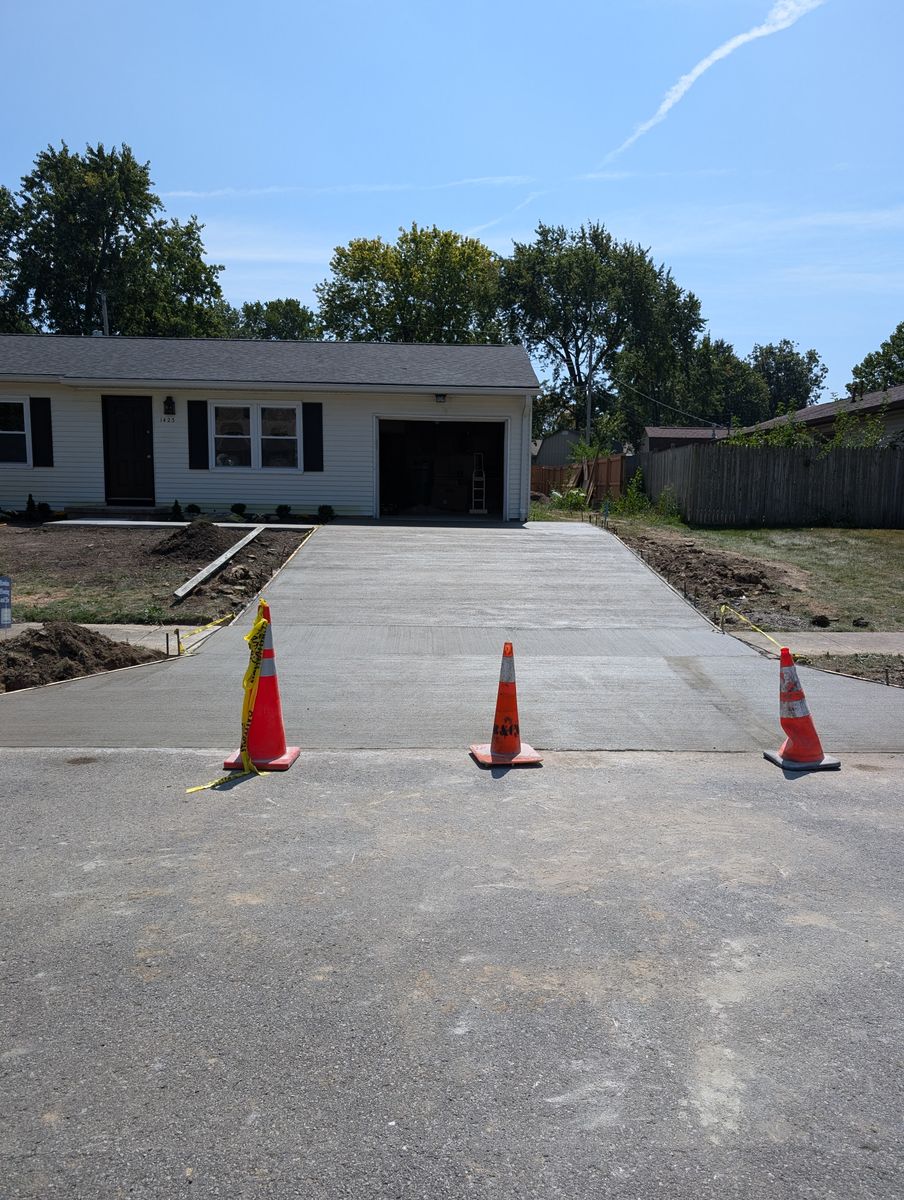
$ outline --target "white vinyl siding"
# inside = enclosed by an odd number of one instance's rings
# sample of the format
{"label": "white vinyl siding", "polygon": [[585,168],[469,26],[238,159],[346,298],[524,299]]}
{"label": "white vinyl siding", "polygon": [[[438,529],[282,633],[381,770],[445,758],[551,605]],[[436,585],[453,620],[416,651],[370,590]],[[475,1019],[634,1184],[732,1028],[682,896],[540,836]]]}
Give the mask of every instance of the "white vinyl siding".
{"label": "white vinyl siding", "polygon": [[[373,516],[375,512],[378,460],[377,431],[379,419],[424,420],[484,420],[505,422],[506,488],[507,516],[512,519],[527,515],[530,428],[525,395],[459,395],[449,392],[446,403],[438,406],[432,394],[409,395],[389,392],[270,392],[253,390],[173,389],[162,390],[98,386],[95,390],[40,386],[41,394],[52,397],[54,467],[33,468],[18,464],[4,464],[0,470],[0,507],[23,508],[29,494],[54,506],[103,507],[105,503],[101,394],[153,394],[153,451],[157,507],[166,509],[177,498],[181,504],[196,503],[204,509],[228,510],[233,503],[247,503],[250,510],[271,510],[286,503],[297,513],[316,512],[319,505],[330,504],[339,515]],[[187,401],[204,398],[211,405],[268,408],[291,407],[297,412],[298,468],[190,469],[188,463]],[[324,471],[303,471],[301,403],[322,403]],[[175,415],[163,413],[166,394],[175,399]],[[20,383],[15,398],[23,397]]]}
{"label": "white vinyl siding", "polygon": [[[69,505],[103,506],[105,502],[103,444],[100,392],[85,393],[42,383],[32,389],[33,395],[50,396],[53,423],[54,467],[40,467],[3,463],[0,467],[0,508],[24,509],[29,492],[37,502],[45,502],[54,507]],[[14,397],[0,388],[0,399],[6,400]],[[21,399],[21,383],[15,397]]]}

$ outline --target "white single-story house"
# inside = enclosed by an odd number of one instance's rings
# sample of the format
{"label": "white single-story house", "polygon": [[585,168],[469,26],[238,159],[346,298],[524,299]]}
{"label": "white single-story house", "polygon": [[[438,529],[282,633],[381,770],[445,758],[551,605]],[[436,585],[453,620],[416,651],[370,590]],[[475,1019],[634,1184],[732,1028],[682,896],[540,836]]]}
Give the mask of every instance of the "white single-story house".
{"label": "white single-story house", "polygon": [[394,344],[24,335],[0,335],[0,508],[24,509],[28,494],[54,507],[107,510],[167,508],[176,500],[210,511],[245,503],[251,511],[289,505],[296,513],[310,513],[327,504],[340,516],[469,515],[525,520],[529,505],[532,400],[539,385],[527,354],[520,346]]}

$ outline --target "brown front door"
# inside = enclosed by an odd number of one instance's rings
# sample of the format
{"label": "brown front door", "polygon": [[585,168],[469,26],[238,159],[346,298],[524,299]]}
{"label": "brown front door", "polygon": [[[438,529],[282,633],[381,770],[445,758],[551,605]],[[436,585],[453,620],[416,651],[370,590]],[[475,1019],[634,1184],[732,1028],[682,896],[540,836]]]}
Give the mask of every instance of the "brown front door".
{"label": "brown front door", "polygon": [[106,504],[113,505],[153,506],[155,502],[151,397],[115,396],[102,396]]}

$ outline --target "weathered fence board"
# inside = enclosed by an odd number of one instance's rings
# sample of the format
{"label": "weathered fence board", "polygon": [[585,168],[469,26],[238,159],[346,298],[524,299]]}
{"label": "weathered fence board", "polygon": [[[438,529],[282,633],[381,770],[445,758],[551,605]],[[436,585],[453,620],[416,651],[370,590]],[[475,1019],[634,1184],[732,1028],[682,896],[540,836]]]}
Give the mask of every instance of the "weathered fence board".
{"label": "weathered fence board", "polygon": [[[565,491],[574,486],[583,487],[583,468],[581,463],[573,463],[562,466],[543,466],[531,465],[531,490],[548,496],[552,490]],[[598,460],[595,465],[589,463],[591,479],[593,484],[592,499],[594,503],[603,499],[607,496],[613,497],[621,495],[624,487],[624,455],[612,455]]]}
{"label": "weathered fence board", "polygon": [[692,524],[730,527],[837,524],[868,528],[904,528],[904,448],[873,449],[843,448],[821,455],[816,448],[756,447],[698,444],[667,451],[637,455],[647,494],[655,501],[669,487],[682,517]]}

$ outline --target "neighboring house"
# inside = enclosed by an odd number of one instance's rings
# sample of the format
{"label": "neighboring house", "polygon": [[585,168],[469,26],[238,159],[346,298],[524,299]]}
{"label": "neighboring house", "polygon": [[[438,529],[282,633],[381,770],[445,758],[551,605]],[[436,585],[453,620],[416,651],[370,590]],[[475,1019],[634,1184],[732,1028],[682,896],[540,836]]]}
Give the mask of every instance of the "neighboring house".
{"label": "neighboring house", "polygon": [[645,427],[643,439],[639,448],[640,452],[654,452],[682,447],[689,444],[712,441],[729,436],[730,430],[725,427],[699,426],[658,427]]}
{"label": "neighboring house", "polygon": [[252,510],[284,504],[306,514],[327,503],[339,514],[362,516],[467,514],[473,505],[472,480],[476,464],[483,463],[487,513],[506,519],[527,519],[529,504],[531,404],[539,384],[526,352],[519,346],[437,345],[0,335],[0,507],[22,509],[28,494],[53,506],[105,509],[164,508],[178,501],[217,511],[242,501]]}
{"label": "neighboring house", "polygon": [[813,405],[798,410],[789,416],[782,415],[746,428],[743,432],[769,430],[791,419],[804,423],[816,436],[828,438],[832,436],[837,416],[842,413],[849,413],[859,417],[881,416],[886,440],[899,439],[904,435],[904,383],[882,392],[867,393],[862,396]]}
{"label": "neighboring house", "polygon": [[582,436],[579,432],[572,430],[562,430],[542,438],[542,442],[533,460],[535,466],[558,466],[572,464],[571,447],[580,441]]}

